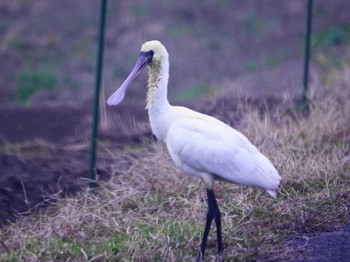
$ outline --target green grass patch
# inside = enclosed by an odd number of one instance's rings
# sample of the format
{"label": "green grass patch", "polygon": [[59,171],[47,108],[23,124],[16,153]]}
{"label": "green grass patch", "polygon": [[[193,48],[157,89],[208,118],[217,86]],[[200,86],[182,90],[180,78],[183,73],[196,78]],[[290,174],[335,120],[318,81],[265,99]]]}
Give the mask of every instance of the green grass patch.
{"label": "green grass patch", "polygon": [[141,18],[145,16],[149,13],[149,9],[148,5],[142,4],[136,4],[132,7],[131,12],[134,17]]}
{"label": "green grass patch", "polygon": [[30,103],[31,97],[36,93],[41,90],[54,90],[58,81],[56,72],[52,69],[46,68],[40,69],[28,69],[22,70],[19,76],[18,81],[18,98],[20,102],[26,104]]}
{"label": "green grass patch", "polygon": [[123,67],[119,66],[115,66],[113,70],[113,75],[117,77],[126,77],[124,76],[128,73],[127,72]]}
{"label": "green grass patch", "polygon": [[257,61],[253,60],[248,61],[245,65],[245,70],[250,72],[254,72],[258,70],[259,69],[259,65],[258,65]]}
{"label": "green grass patch", "polygon": [[189,101],[197,98],[204,95],[205,96],[210,94],[212,90],[210,85],[208,84],[197,84],[199,85],[195,85],[187,89],[181,91],[174,95],[177,100],[184,101]]}
{"label": "green grass patch", "polygon": [[291,56],[290,52],[287,50],[281,50],[270,56],[263,56],[253,59],[249,60],[245,65],[245,70],[249,72],[253,72],[269,67],[277,67],[289,59]]}
{"label": "green grass patch", "polygon": [[314,48],[332,46],[340,45],[344,44],[348,42],[350,38],[350,25],[343,25],[341,26],[334,26],[323,32],[314,35],[311,39],[311,43]]}
{"label": "green grass patch", "polygon": [[167,30],[171,36],[176,37],[174,38],[179,38],[189,34],[190,32],[187,24],[183,22],[180,22],[172,24],[169,25]]}
{"label": "green grass patch", "polygon": [[23,158],[27,159],[40,157],[45,158],[50,158],[54,153],[53,154],[54,149],[52,145],[48,144],[45,142],[40,140],[36,140],[36,141],[25,142],[21,143],[9,143],[0,145],[0,153],[12,155],[13,153],[21,158]]}
{"label": "green grass patch", "polygon": [[17,51],[22,51],[25,47],[25,42],[21,39],[17,38],[14,38],[9,41],[8,45],[12,50]]}
{"label": "green grass patch", "polygon": [[244,21],[244,27],[247,33],[251,35],[256,35],[261,28],[261,22],[256,10],[255,9],[251,9],[253,10],[250,10],[247,16]]}

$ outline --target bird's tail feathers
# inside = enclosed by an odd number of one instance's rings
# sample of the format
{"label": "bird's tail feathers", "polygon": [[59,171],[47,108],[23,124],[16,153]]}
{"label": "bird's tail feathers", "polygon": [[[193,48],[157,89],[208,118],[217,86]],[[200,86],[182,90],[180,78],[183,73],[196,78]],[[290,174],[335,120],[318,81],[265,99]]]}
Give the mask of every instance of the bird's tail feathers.
{"label": "bird's tail feathers", "polygon": [[267,192],[271,197],[276,198],[277,196],[277,191],[275,190],[266,189]]}

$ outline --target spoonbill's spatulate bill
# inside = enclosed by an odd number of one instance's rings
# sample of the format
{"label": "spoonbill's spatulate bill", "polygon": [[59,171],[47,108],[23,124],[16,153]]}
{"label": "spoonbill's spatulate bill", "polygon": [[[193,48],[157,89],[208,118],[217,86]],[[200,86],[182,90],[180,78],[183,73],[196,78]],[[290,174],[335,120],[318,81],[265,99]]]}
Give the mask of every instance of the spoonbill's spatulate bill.
{"label": "spoonbill's spatulate bill", "polygon": [[149,79],[147,89],[147,106],[151,128],[154,135],[166,144],[170,155],[176,166],[186,174],[200,178],[204,181],[207,190],[208,206],[205,229],[198,257],[198,261],[203,257],[211,224],[214,218],[217,228],[217,238],[219,255],[223,252],[220,211],[218,207],[213,189],[213,181],[217,179],[238,184],[256,186],[266,190],[272,197],[276,197],[281,178],[273,165],[244,135],[222,122],[210,116],[182,107],[170,105],[167,98],[167,89],[169,74],[169,63],[168,52],[160,42],[155,40],[144,43],[135,66],[128,77],[115,93],[110,96],[107,101],[108,105],[118,105],[123,99],[128,87],[141,70],[148,65],[149,71]]}

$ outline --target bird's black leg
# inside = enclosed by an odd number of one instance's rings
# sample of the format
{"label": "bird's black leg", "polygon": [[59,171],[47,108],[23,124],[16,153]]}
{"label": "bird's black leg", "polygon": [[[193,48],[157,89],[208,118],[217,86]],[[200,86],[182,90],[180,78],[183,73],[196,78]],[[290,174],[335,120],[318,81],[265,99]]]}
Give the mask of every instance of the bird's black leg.
{"label": "bird's black leg", "polygon": [[208,203],[208,209],[206,217],[206,223],[204,232],[202,240],[200,253],[197,258],[197,261],[201,261],[201,258],[204,257],[205,247],[206,249],[207,240],[211,225],[213,219],[215,219],[215,221],[217,228],[217,239],[219,255],[221,255],[223,250],[222,238],[221,225],[221,216],[219,208],[217,204],[217,203],[214,192],[212,189],[207,189]]}

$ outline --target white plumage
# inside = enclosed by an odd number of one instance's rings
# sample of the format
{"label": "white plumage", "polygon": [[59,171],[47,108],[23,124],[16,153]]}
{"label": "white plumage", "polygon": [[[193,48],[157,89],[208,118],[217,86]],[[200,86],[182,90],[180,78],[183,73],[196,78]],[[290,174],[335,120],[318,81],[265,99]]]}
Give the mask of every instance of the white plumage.
{"label": "white plumage", "polygon": [[[275,168],[267,158],[241,133],[215,118],[183,107],[171,106],[167,99],[167,88],[169,73],[169,67],[168,54],[164,46],[158,41],[150,41],[143,44],[138,61],[129,76],[117,91],[109,97],[107,104],[116,105],[121,102],[130,83],[145,66],[149,64],[149,76],[147,98],[147,107],[152,131],[155,136],[166,144],[170,155],[176,166],[186,174],[202,178],[209,192],[213,187],[213,180],[217,179],[239,184],[257,186],[266,190],[272,197],[276,197],[276,191],[278,190],[281,178]],[[214,194],[211,197],[208,191],[209,210],[217,220],[215,215],[220,216]],[[203,256],[206,243],[206,236],[204,236],[201,247],[201,256]],[[223,249],[219,245],[219,253]],[[218,243],[222,240],[218,237]],[[218,226],[219,221],[215,220]]]}
{"label": "white plumage", "polygon": [[[280,178],[277,171],[267,158],[256,149],[245,136],[223,123],[213,118],[193,112],[189,111],[190,114],[181,118],[173,123],[170,127],[164,140],[167,146],[169,152],[175,164],[187,174],[200,177],[205,173],[210,176],[238,184],[258,186],[267,190],[272,196],[276,196],[274,190],[278,189]],[[181,108],[174,108],[179,110]]]}

